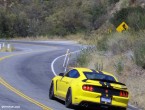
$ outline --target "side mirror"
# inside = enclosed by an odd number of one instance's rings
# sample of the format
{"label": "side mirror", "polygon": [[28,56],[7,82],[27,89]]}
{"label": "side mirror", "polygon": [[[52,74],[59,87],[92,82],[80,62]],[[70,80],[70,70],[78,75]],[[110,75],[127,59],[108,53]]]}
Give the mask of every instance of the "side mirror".
{"label": "side mirror", "polygon": [[64,76],[64,73],[60,73],[59,76]]}

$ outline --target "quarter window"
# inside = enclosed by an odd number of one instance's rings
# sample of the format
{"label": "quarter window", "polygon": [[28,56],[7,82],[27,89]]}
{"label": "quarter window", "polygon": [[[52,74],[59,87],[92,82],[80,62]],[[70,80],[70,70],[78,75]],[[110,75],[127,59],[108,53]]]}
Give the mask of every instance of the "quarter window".
{"label": "quarter window", "polygon": [[75,70],[70,70],[66,75],[66,77],[74,78],[78,78],[80,76],[77,70],[73,69]]}

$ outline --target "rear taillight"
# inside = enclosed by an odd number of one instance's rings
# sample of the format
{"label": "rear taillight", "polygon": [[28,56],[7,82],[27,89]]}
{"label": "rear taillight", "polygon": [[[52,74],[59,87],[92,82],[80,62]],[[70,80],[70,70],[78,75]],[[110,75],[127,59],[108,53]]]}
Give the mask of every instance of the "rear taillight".
{"label": "rear taillight", "polygon": [[128,97],[128,92],[124,91],[120,91],[120,96],[123,97]]}
{"label": "rear taillight", "polygon": [[88,85],[84,85],[82,88],[83,90],[88,91],[93,91],[93,86]]}

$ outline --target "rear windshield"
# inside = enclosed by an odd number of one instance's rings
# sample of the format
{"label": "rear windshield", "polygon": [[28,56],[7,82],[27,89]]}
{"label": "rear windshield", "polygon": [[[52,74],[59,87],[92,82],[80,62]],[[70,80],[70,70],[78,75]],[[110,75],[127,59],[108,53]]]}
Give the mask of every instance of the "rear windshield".
{"label": "rear windshield", "polygon": [[93,72],[84,72],[84,76],[85,75],[87,79],[92,79],[96,80],[94,79],[99,80],[105,80],[112,81],[116,82],[115,78],[111,76],[101,73]]}

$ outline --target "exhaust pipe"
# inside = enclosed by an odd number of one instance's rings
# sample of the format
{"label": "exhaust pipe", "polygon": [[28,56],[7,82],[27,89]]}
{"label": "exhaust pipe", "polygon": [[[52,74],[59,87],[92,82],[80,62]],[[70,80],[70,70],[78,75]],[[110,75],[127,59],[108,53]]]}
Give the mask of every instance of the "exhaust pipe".
{"label": "exhaust pipe", "polygon": [[88,105],[87,102],[86,104],[84,104],[87,109]]}
{"label": "exhaust pipe", "polygon": [[81,106],[84,107],[85,105],[85,103],[82,103]]}
{"label": "exhaust pipe", "polygon": [[87,109],[88,105],[87,103],[82,103],[81,105],[82,107],[86,107]]}

